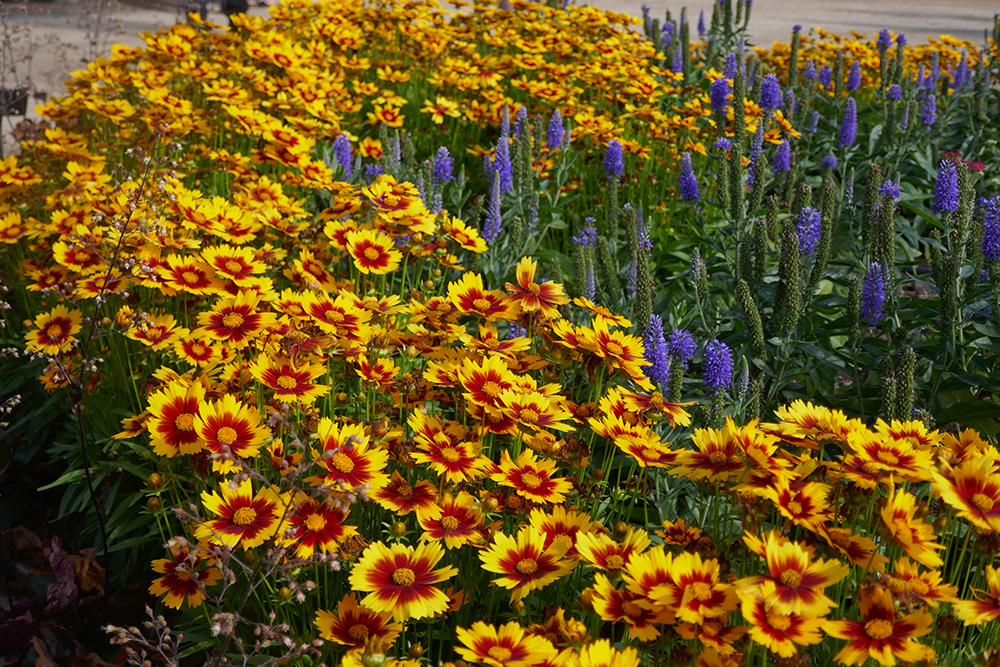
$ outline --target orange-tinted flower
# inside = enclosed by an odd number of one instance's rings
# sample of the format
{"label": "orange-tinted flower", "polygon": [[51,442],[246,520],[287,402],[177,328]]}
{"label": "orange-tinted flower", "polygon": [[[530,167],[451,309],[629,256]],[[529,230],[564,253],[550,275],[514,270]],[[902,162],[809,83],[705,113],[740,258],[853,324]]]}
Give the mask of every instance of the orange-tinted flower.
{"label": "orange-tinted flower", "polygon": [[369,437],[365,434],[363,425],[346,424],[338,427],[330,418],[322,418],[318,424],[317,434],[323,447],[322,456],[318,458],[317,465],[324,469],[326,473],[306,479],[310,484],[331,486],[338,490],[349,491],[367,486],[370,493],[382,488],[389,482],[389,477],[382,472],[388,463],[388,452],[378,447],[370,447]]}
{"label": "orange-tinted flower", "polygon": [[408,619],[429,617],[445,611],[448,607],[448,596],[433,585],[448,580],[459,572],[456,568],[449,566],[434,570],[445,552],[438,542],[424,543],[415,548],[396,543],[388,547],[383,542],[377,542],[369,546],[351,572],[350,583],[353,590],[370,593],[362,602],[362,606],[377,612],[391,612],[394,620],[403,621]]}
{"label": "orange-tinted flower", "polygon": [[205,509],[220,518],[207,520],[196,527],[195,534],[198,539],[231,547],[242,546],[245,550],[261,545],[274,534],[278,526],[280,517],[284,514],[284,501],[270,489],[264,487],[254,495],[250,479],[239,483],[223,483],[221,497],[214,492],[203,491],[201,497]]}
{"label": "orange-tinted flower", "polygon": [[185,600],[190,608],[198,608],[205,598],[202,588],[215,585],[223,576],[217,568],[208,566],[197,553],[191,553],[186,547],[176,546],[171,549],[171,558],[154,560],[151,567],[155,572],[165,575],[154,580],[148,589],[151,594],[164,596],[164,604],[174,609],[179,609]]}
{"label": "orange-tinted flower", "polygon": [[871,657],[884,666],[893,666],[897,661],[916,662],[924,656],[926,647],[912,640],[930,633],[933,617],[922,611],[909,614],[898,620],[891,593],[882,587],[869,590],[861,596],[860,607],[862,620],[825,621],[824,628],[828,634],[850,642],[834,657],[838,662],[848,665],[861,665]]}
{"label": "orange-tinted flower", "polygon": [[911,558],[928,567],[938,567],[944,564],[936,550],[945,550],[945,546],[935,542],[936,536],[932,525],[915,516],[916,508],[916,500],[913,495],[902,490],[896,492],[894,484],[890,476],[888,499],[880,514],[889,534],[904,550]]}
{"label": "orange-tinted flower", "polygon": [[234,297],[222,299],[208,312],[199,313],[198,320],[202,326],[193,332],[196,337],[209,338],[226,342],[237,349],[243,349],[249,345],[252,339],[277,322],[274,313],[258,312],[259,297],[255,292],[241,291]]}
{"label": "orange-tinted flower", "polygon": [[317,549],[325,553],[331,553],[337,550],[339,544],[352,535],[357,534],[357,529],[353,526],[342,525],[349,513],[349,507],[336,502],[317,500],[300,491],[296,496],[296,507],[285,519],[284,531],[280,536],[283,546],[290,548],[294,547],[296,557],[304,559],[315,553]]}
{"label": "orange-tinted flower", "polygon": [[994,464],[989,458],[984,458],[966,460],[958,469],[953,470],[950,478],[932,470],[933,485],[944,501],[957,511],[960,516],[966,519],[982,530],[1000,532],[1000,474],[996,473]]}
{"label": "orange-tinted flower", "polygon": [[491,322],[499,320],[516,320],[519,313],[519,306],[510,298],[495,290],[486,291],[483,287],[482,277],[475,273],[466,273],[459,281],[448,284],[448,296],[458,311],[464,314],[476,316]]}
{"label": "orange-tinted flower", "polygon": [[664,529],[663,531],[655,531],[655,534],[663,539],[665,545],[679,546],[683,547],[696,541],[701,537],[701,530],[696,527],[687,525],[683,519],[679,519],[676,523],[666,520],[662,522]]}
{"label": "orange-tinted flower", "polygon": [[442,509],[437,505],[438,493],[437,487],[425,480],[419,480],[412,487],[398,471],[394,471],[388,483],[380,489],[370,494],[370,497],[384,507],[400,516],[416,511],[418,517],[425,517],[435,518],[440,516]]}
{"label": "orange-tinted flower", "polygon": [[653,641],[661,635],[658,625],[669,622],[673,616],[662,607],[649,604],[644,595],[640,595],[628,590],[617,590],[608,577],[601,573],[595,573],[595,580],[593,602],[594,610],[603,620],[613,622],[624,621],[629,627],[629,635],[640,641]]}
{"label": "orange-tinted flower", "polygon": [[402,624],[390,622],[391,614],[374,612],[358,604],[356,593],[349,593],[338,605],[336,615],[328,611],[318,610],[314,622],[322,638],[355,648],[363,648],[370,643],[380,643],[383,649],[388,649],[394,642],[402,630]]}
{"label": "orange-tinted flower", "polygon": [[418,515],[418,520],[424,532],[422,539],[443,540],[447,549],[454,549],[470,543],[479,544],[483,542],[483,538],[479,531],[482,521],[482,515],[477,500],[465,491],[461,491],[456,496],[447,491],[442,497],[439,504],[439,515],[435,517]]}
{"label": "orange-tinted flower", "polygon": [[561,504],[565,499],[565,494],[572,489],[572,482],[564,478],[552,477],[555,467],[555,460],[539,460],[532,451],[525,449],[519,456],[516,462],[512,460],[507,450],[502,451],[499,471],[489,477],[502,486],[514,488],[523,497],[534,502],[554,504]]}
{"label": "orange-tinted flower", "polygon": [[704,647],[715,650],[724,655],[735,653],[733,643],[745,634],[748,629],[746,626],[729,626],[725,624],[726,618],[707,618],[702,624],[678,624],[675,628],[678,634],[685,639],[690,640],[697,639]]}
{"label": "orange-tinted flower", "polygon": [[[229,454],[235,458],[251,458],[257,456],[260,446],[270,435],[270,429],[260,424],[260,416],[256,408],[243,403],[230,394],[226,394],[220,400],[201,404],[194,425],[199,436],[209,450],[214,454],[220,455]],[[228,472],[236,466],[222,458],[213,463],[213,470]]]}
{"label": "orange-tinted flower", "polygon": [[66,306],[59,304],[50,311],[37,316],[34,321],[36,329],[25,335],[28,350],[36,351],[46,355],[53,356],[70,351],[76,341],[75,336],[82,328],[82,313],[77,310],[70,311]]}
{"label": "orange-tinted flower", "polygon": [[187,383],[176,381],[150,396],[148,409],[152,417],[147,424],[154,452],[159,456],[171,458],[181,454],[192,454],[203,450],[203,445],[196,430],[196,421],[199,409],[203,403],[205,395],[205,387],[199,382]]}
{"label": "orange-tinted flower", "polygon": [[533,590],[541,589],[572,571],[578,561],[565,559],[566,545],[554,543],[545,549],[545,537],[542,532],[529,526],[521,528],[516,539],[501,533],[496,533],[494,545],[479,554],[485,570],[503,575],[494,580],[494,584],[512,590],[511,601],[520,600]]}
{"label": "orange-tinted flower", "polygon": [[763,601],[751,593],[741,592],[743,617],[750,623],[750,638],[782,657],[789,658],[798,653],[798,646],[819,644],[823,639],[822,630],[825,619],[792,613],[782,613],[776,607],[766,608]]}
{"label": "orange-tinted flower", "polygon": [[348,251],[354,260],[356,268],[362,273],[380,275],[389,273],[398,268],[402,259],[402,253],[395,249],[395,245],[390,237],[379,234],[373,229],[349,232],[345,237]]}
{"label": "orange-tinted flower", "polygon": [[274,391],[274,398],[279,401],[310,405],[318,398],[327,394],[331,389],[330,385],[312,383],[318,378],[326,374],[328,368],[323,364],[304,364],[297,367],[287,357],[275,357],[265,354],[259,356],[249,367],[251,375],[259,382]]}
{"label": "orange-tinted flower", "polygon": [[961,600],[953,603],[956,615],[967,624],[977,625],[989,622],[1000,618],[1000,570],[987,564],[985,569],[988,592],[974,589],[975,600]]}
{"label": "orange-tinted flower", "polygon": [[456,631],[458,640],[465,646],[456,646],[455,651],[465,659],[472,662],[485,664],[494,667],[532,667],[555,659],[557,654],[555,649],[546,638],[535,635],[527,635],[522,627],[514,620],[498,628],[476,621],[469,630],[458,626]]}
{"label": "orange-tinted flower", "polygon": [[569,303],[569,298],[564,294],[562,285],[552,282],[535,283],[535,276],[537,269],[537,262],[528,257],[523,257],[518,264],[516,270],[516,284],[507,282],[505,288],[520,305],[523,312],[539,312],[548,319],[557,319],[561,317],[557,307]]}

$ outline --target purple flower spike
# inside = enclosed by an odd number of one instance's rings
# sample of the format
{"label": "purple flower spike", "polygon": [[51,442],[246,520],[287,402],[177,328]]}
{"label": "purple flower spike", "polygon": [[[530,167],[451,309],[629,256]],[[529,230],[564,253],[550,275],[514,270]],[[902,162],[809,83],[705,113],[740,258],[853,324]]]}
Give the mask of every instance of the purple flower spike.
{"label": "purple flower spike", "polygon": [[959,198],[959,193],[957,171],[953,161],[945,159],[940,164],[935,187],[935,197],[932,208],[935,213],[952,212],[958,210]]}
{"label": "purple flower spike", "polygon": [[844,117],[841,126],[838,141],[840,148],[846,148],[852,146],[856,138],[857,124],[857,120],[856,103],[853,97],[848,97],[846,103]]}
{"label": "purple flower spike", "polygon": [[815,251],[822,233],[821,216],[819,211],[811,207],[804,207],[801,212],[797,224],[797,234],[800,253],[807,255],[812,255]]}
{"label": "purple flower spike", "polygon": [[714,392],[722,391],[728,389],[732,381],[732,354],[727,345],[717,340],[713,340],[706,346],[703,373],[703,381],[707,388]]}
{"label": "purple flower spike", "polygon": [[686,152],[683,154],[679,180],[679,188],[682,200],[686,202],[695,201],[700,199],[698,184],[697,179],[694,173],[690,153]]}

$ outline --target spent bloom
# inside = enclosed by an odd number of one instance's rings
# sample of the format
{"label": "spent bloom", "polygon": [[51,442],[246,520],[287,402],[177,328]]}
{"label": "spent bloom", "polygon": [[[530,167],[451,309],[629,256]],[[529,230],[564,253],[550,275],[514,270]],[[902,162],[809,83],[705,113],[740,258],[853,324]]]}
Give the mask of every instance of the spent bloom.
{"label": "spent bloom", "polygon": [[857,128],[857,120],[856,103],[853,97],[848,97],[846,101],[844,117],[841,125],[838,141],[840,148],[846,148],[852,146],[855,140]]}
{"label": "spent bloom", "polygon": [[686,202],[695,201],[700,199],[697,179],[693,170],[690,152],[686,152],[683,154],[679,179],[679,188],[682,200]]}
{"label": "spent bloom", "polygon": [[644,350],[645,358],[651,365],[645,369],[647,376],[650,380],[663,386],[667,385],[670,377],[667,345],[663,329],[663,323],[661,317],[651,313],[644,337]]}
{"label": "spent bloom", "polygon": [[345,170],[346,178],[350,178],[352,174],[352,165],[351,144],[349,136],[344,132],[336,137],[333,143],[333,147],[334,155],[338,164]]}
{"label": "spent bloom", "polygon": [[760,98],[760,108],[767,110],[774,110],[780,107],[783,97],[781,87],[775,74],[769,74],[763,77]]}
{"label": "spent bloom", "polygon": [[617,140],[612,140],[608,143],[604,159],[604,171],[607,176],[620,177],[624,171],[624,163],[621,143]]}
{"label": "spent bloom", "polygon": [[728,389],[732,380],[732,355],[728,345],[717,340],[713,340],[706,346],[703,373],[703,381],[708,389],[714,391],[720,391]]}
{"label": "spent bloom", "polygon": [[935,213],[948,212],[953,212],[957,210],[959,201],[959,194],[957,170],[953,161],[944,158],[940,164],[935,187],[935,196],[932,208]]}
{"label": "spent bloom", "polygon": [[670,335],[667,347],[667,354],[672,358],[685,365],[692,358],[696,351],[697,346],[691,333],[683,329],[675,329]]}
{"label": "spent bloom", "polygon": [[546,138],[546,146],[551,150],[557,150],[561,145],[563,140],[564,130],[562,116],[557,108],[552,115],[547,129]]}
{"label": "spent bloom", "polygon": [[982,199],[980,203],[984,214],[984,221],[982,246],[983,254],[986,260],[992,262],[1000,261],[1000,196],[996,196],[990,199]]}
{"label": "spent bloom", "polygon": [[810,255],[814,253],[822,233],[821,215],[817,209],[810,207],[802,207],[797,224],[797,235],[799,243],[799,251],[803,254]]}
{"label": "spent bloom", "polygon": [[690,261],[690,279],[693,286],[697,287],[700,281],[701,276],[702,264],[700,252],[700,249],[696,247],[692,250]]}
{"label": "spent bloom", "polygon": [[883,318],[887,292],[887,272],[880,262],[872,262],[866,274],[862,288],[860,317],[871,326],[876,326]]}

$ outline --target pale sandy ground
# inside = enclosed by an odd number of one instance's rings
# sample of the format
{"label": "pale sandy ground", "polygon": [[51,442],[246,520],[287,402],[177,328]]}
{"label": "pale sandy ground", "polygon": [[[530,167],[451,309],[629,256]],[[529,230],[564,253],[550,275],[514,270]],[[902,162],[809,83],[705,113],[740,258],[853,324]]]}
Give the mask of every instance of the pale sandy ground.
{"label": "pale sandy ground", "polygon": [[[165,0],[144,6],[122,5],[117,13],[118,29],[104,32],[96,49],[89,44],[89,36],[85,26],[87,18],[94,19],[94,0],[77,0],[73,2],[33,2],[26,6],[18,2],[0,2],[2,29],[0,36],[0,83],[6,87],[21,85],[30,79],[35,90],[51,95],[63,93],[62,82],[70,72],[85,65],[88,54],[106,51],[109,44],[116,42],[135,46],[143,43],[139,34],[174,24],[179,15],[174,0]],[[851,29],[872,36],[884,27],[906,34],[910,44],[944,33],[981,43],[985,31],[992,28],[994,13],[1000,11],[999,0],[755,0],[749,27],[754,44],[770,45],[773,40],[787,41],[793,24],[802,24],[806,31],[815,26],[846,35]],[[592,0],[591,5],[641,16],[642,0]],[[653,17],[663,19],[668,8],[678,17],[683,3],[660,0],[647,0]],[[705,9],[707,22],[714,0],[692,0],[686,4],[694,29],[700,11]],[[4,118],[2,136],[8,151],[10,147],[9,130],[21,118]],[[210,3],[210,19],[224,25],[227,19],[219,10],[219,0]],[[266,15],[266,7],[252,7],[250,13]]]}

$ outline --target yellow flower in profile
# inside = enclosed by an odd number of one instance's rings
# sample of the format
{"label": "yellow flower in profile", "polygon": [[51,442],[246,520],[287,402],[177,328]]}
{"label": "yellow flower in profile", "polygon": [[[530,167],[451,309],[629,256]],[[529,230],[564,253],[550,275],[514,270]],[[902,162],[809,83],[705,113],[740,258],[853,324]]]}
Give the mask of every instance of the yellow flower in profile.
{"label": "yellow flower in profile", "polygon": [[347,249],[354,261],[356,268],[364,274],[372,273],[378,275],[390,273],[400,266],[402,253],[395,249],[391,238],[379,234],[372,229],[348,232],[345,236],[347,243]]}
{"label": "yellow flower in profile", "polygon": [[889,534],[911,558],[930,568],[941,567],[944,563],[937,551],[944,550],[945,546],[937,543],[933,526],[916,517],[916,498],[911,494],[902,490],[896,491],[894,482],[890,476],[889,485],[889,494],[885,505],[880,512],[884,524]]}
{"label": "yellow flower in profile", "polygon": [[391,612],[394,620],[403,621],[413,618],[426,618],[445,612],[448,607],[448,595],[433,585],[448,580],[459,572],[454,566],[434,569],[445,553],[439,542],[426,542],[415,548],[396,543],[389,546],[377,541],[366,549],[361,558],[351,571],[350,582],[352,590],[371,593],[362,600],[363,607],[376,612]]}
{"label": "yellow flower in profile", "polygon": [[976,600],[961,600],[954,603],[956,615],[967,624],[977,625],[989,622],[1000,618],[1000,569],[987,565],[985,571],[988,591],[973,589]]}

